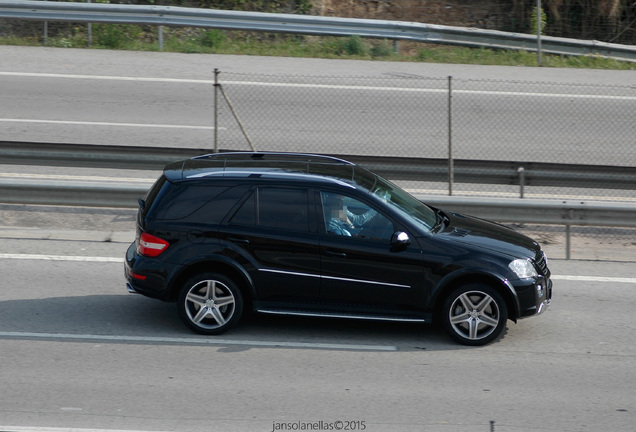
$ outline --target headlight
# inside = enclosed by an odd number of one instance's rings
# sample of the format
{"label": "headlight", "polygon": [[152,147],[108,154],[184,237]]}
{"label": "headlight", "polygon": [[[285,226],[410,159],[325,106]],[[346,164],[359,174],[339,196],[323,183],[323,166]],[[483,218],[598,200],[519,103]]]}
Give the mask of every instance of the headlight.
{"label": "headlight", "polygon": [[523,259],[519,259],[512,261],[509,265],[509,267],[520,279],[525,278],[529,278],[538,277],[538,273],[536,271],[533,265],[529,260]]}

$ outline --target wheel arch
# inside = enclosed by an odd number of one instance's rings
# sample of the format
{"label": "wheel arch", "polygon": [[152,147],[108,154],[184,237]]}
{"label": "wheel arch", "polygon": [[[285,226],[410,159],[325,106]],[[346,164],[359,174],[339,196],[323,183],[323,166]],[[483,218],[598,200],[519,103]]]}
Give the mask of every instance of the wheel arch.
{"label": "wheel arch", "polygon": [[[435,314],[439,312],[445,299],[452,291],[460,286],[472,283],[481,283],[490,286],[499,292],[502,296],[506,304],[508,311],[508,318],[516,323],[520,314],[520,309],[518,297],[513,287],[507,279],[496,274],[475,270],[466,270],[449,275],[441,280],[435,288],[433,296],[433,302]],[[440,317],[436,316],[436,321]]]}
{"label": "wheel arch", "polygon": [[232,279],[237,285],[240,290],[246,305],[251,308],[251,302],[254,297],[254,288],[252,279],[248,272],[241,266],[233,260],[222,257],[216,257],[213,259],[206,259],[197,261],[184,266],[182,270],[173,278],[169,288],[169,299],[172,301],[176,300],[180,289],[186,281],[196,274],[211,272],[222,274]]}

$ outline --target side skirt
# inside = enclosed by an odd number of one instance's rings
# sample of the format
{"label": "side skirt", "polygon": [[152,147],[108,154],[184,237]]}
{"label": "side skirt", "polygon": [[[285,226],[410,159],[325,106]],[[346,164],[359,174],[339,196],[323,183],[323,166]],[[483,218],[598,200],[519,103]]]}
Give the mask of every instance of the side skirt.
{"label": "side skirt", "polygon": [[254,310],[259,313],[280,315],[303,316],[313,317],[334,318],[355,319],[381,321],[411,322],[428,323],[432,322],[431,318],[424,316],[420,316],[375,314],[350,312],[338,312],[322,311],[295,309],[273,308],[262,308],[256,307]]}

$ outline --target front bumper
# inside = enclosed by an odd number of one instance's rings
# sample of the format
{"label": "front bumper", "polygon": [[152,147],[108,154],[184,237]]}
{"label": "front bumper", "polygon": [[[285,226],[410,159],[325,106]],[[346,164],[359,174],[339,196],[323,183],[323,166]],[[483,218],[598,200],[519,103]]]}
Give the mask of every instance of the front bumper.
{"label": "front bumper", "polygon": [[545,295],[546,298],[541,302],[538,308],[537,313],[538,314],[540,314],[544,312],[550,304],[551,303],[552,295],[552,282],[549,278],[547,281],[547,287],[545,287],[546,294]]}
{"label": "front bumper", "polygon": [[540,277],[535,279],[528,279],[517,281],[513,285],[517,294],[517,298],[519,303],[519,318],[523,318],[541,314],[547,309],[550,304],[552,297],[552,281],[548,278]]}

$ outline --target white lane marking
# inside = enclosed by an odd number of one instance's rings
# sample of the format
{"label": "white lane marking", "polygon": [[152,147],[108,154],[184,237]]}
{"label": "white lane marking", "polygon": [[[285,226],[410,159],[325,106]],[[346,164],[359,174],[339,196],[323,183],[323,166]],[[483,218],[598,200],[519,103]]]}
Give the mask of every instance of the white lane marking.
{"label": "white lane marking", "polygon": [[[57,124],[66,125],[94,126],[121,127],[135,127],[158,128],[190,129],[205,130],[214,130],[214,126],[202,126],[180,125],[147,124],[133,123],[96,122],[76,121],[47,120],[39,119],[24,119],[0,118],[0,122],[31,123]],[[220,126],[219,130],[225,130],[226,128]]]}
{"label": "white lane marking", "polygon": [[550,279],[555,280],[578,281],[591,282],[604,282],[617,283],[636,284],[636,278],[607,277],[597,276],[585,276],[563,275],[552,275]]}
{"label": "white lane marking", "polygon": [[[416,88],[406,88],[386,87],[370,86],[348,85],[305,84],[293,83],[244,82],[238,81],[228,81],[221,84],[280,87],[296,87],[345,90],[369,90],[380,91],[403,92],[434,93],[448,93],[448,89]],[[482,90],[453,90],[453,94],[480,95],[505,96],[539,97],[560,98],[600,99],[617,100],[636,101],[636,97],[630,96],[595,95],[589,94],[569,94],[547,93],[523,92],[490,91]]]}
{"label": "white lane marking", "polygon": [[119,342],[189,344],[222,345],[264,347],[298,348],[315,349],[346,350],[377,351],[397,351],[397,347],[385,345],[334,344],[328,343],[309,343],[299,342],[265,341],[224,339],[219,339],[215,337],[207,338],[192,338],[158,337],[126,336],[110,335],[74,334],[50,333],[13,332],[0,332],[0,337],[30,338],[44,339],[91,340],[112,341]]}
{"label": "white lane marking", "polygon": [[53,255],[37,254],[22,254],[4,253],[0,253],[0,259],[36,260],[55,261],[96,262],[102,262],[123,263],[125,258],[111,257],[78,256]]}
{"label": "white lane marking", "polygon": [[[615,197],[615,196],[576,195],[558,195],[558,199],[555,199],[555,194],[526,193],[525,198],[545,199],[564,200],[597,201],[627,201],[629,202],[636,201],[636,197],[624,196]],[[507,192],[485,191],[470,191],[454,190],[454,195],[478,196],[489,197],[520,198],[519,192]],[[448,190],[438,189],[424,189],[403,187],[406,191],[414,195],[431,195],[448,196]]]}
{"label": "white lane marking", "polygon": [[[0,253],[0,259],[36,260],[55,261],[105,262],[120,263],[124,263],[124,258],[112,257],[78,256],[55,255],[37,254],[24,254]],[[557,275],[553,274],[551,277],[552,280],[579,281],[590,282],[604,282],[617,283],[636,284],[636,278],[611,277],[597,276],[563,275]]]}
{"label": "white lane marking", "polygon": [[188,79],[159,78],[145,77],[110,76],[93,75],[71,74],[36,73],[14,72],[0,72],[0,76],[34,77],[49,78],[83,79],[104,80],[130,81],[151,82],[187,83],[206,84],[215,84],[214,80]]}
{"label": "white lane marking", "polygon": [[0,425],[0,432],[154,432],[152,431],[126,430],[102,429],[91,429],[69,428],[45,427],[35,427],[13,426],[4,426]]}
{"label": "white lane marking", "polygon": [[90,181],[128,183],[154,183],[157,179],[143,178],[117,177],[99,176],[89,176],[67,175],[44,174],[22,173],[0,173],[0,178],[12,178],[32,180],[57,180]]}
{"label": "white lane marking", "polygon": [[[318,88],[341,90],[370,90],[381,91],[404,92],[447,93],[448,89],[406,88],[350,85],[309,84],[297,83],[282,83],[239,81],[222,81],[221,84],[230,85],[262,86],[277,87]],[[86,75],[40,73],[7,72],[0,72],[0,76],[37,77],[50,78],[81,79],[108,80],[150,82],[183,83],[213,85],[215,80],[161,78],[114,76]],[[521,92],[489,91],[453,90],[457,94],[477,94],[503,96],[522,96],[537,97],[570,98],[601,99],[635,101],[636,97],[628,96],[594,95],[545,93]]]}

